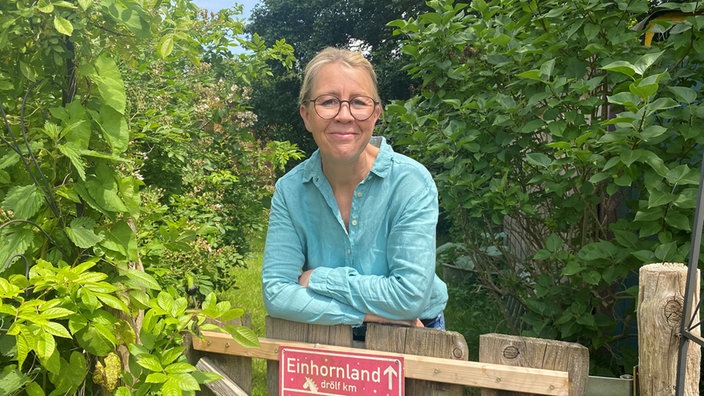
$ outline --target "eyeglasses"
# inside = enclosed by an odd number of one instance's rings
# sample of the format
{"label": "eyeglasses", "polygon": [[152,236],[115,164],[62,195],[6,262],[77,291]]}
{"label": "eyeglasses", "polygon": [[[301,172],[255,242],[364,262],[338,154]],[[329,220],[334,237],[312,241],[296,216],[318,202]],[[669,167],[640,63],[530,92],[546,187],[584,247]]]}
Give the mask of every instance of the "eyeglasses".
{"label": "eyeglasses", "polygon": [[379,102],[368,96],[357,96],[353,97],[348,100],[342,100],[333,95],[322,95],[306,101],[314,104],[315,112],[322,118],[328,120],[337,116],[343,103],[348,103],[350,113],[357,121],[364,121],[370,118],[373,114]]}

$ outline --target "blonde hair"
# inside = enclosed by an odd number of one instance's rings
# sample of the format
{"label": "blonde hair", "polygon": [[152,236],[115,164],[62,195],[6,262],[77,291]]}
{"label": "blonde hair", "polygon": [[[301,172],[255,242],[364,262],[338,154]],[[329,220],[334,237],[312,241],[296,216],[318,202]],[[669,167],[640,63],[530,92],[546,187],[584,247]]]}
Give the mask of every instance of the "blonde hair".
{"label": "blonde hair", "polygon": [[379,102],[380,99],[378,93],[377,80],[377,76],[371,63],[359,52],[343,49],[331,47],[327,47],[319,52],[310,60],[305,69],[304,76],[299,96],[299,103],[304,104],[309,97],[318,72],[325,65],[338,62],[351,68],[358,68],[367,72],[372,79],[373,87],[372,97]]}

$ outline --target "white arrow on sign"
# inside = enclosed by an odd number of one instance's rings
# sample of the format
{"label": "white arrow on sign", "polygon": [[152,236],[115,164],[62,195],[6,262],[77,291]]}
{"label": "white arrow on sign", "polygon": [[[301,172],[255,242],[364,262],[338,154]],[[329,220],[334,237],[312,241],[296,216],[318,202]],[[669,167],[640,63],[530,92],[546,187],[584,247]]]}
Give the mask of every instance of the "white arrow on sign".
{"label": "white arrow on sign", "polygon": [[384,371],[383,374],[387,375],[388,377],[388,388],[389,390],[393,389],[393,382],[394,384],[393,377],[399,374],[396,371],[392,366],[388,366]]}

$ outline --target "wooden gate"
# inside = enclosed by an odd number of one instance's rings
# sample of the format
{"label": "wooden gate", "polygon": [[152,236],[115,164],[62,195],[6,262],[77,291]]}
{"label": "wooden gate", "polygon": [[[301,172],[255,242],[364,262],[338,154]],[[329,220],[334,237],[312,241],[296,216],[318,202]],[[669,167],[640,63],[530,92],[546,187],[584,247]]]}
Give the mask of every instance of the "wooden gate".
{"label": "wooden gate", "polygon": [[191,358],[201,370],[217,372],[223,376],[223,380],[211,384],[200,394],[231,395],[246,395],[252,392],[252,377],[251,358],[267,359],[268,395],[278,395],[279,348],[284,346],[310,348],[328,351],[350,352],[402,357],[405,363],[405,395],[461,395],[465,386],[483,389],[484,395],[583,395],[586,387],[589,360],[587,349],[578,344],[497,334],[482,335],[481,343],[492,346],[480,352],[480,362],[468,362],[469,352],[465,339],[460,333],[430,329],[368,324],[366,341],[362,343],[353,341],[351,326],[324,326],[307,324],[266,317],[266,338],[260,338],[260,348],[244,348],[227,335],[213,332],[204,332],[204,338],[193,338]]}

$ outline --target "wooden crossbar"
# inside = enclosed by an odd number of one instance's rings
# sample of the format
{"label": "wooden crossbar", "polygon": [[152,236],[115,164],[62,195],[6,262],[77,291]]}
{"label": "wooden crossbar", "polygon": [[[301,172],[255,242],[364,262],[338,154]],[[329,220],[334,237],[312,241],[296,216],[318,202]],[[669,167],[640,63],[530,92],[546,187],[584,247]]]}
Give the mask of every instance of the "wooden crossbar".
{"label": "wooden crossbar", "polygon": [[294,342],[264,338],[259,338],[260,347],[256,348],[243,347],[228,334],[204,331],[202,339],[193,337],[193,348],[199,351],[273,360],[279,360],[279,348],[284,347],[313,348],[318,350],[348,352],[350,353],[378,355],[382,353],[386,356],[403,358],[406,378],[456,384],[473,387],[547,395],[568,396],[569,390],[568,372],[502,365],[404,354],[384,352],[356,348],[333,346],[315,343]]}

